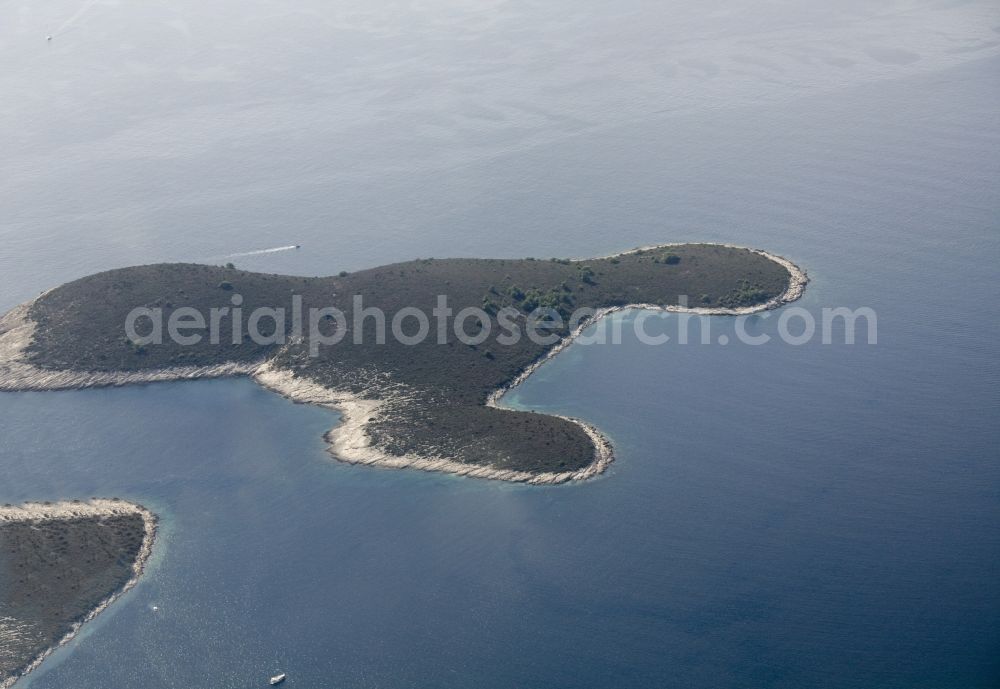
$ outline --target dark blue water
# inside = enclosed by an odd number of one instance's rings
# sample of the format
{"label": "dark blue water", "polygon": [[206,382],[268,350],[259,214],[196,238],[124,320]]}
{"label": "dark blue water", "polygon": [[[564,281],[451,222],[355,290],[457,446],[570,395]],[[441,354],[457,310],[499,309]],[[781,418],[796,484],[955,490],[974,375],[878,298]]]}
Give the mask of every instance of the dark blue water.
{"label": "dark blue water", "polygon": [[[1000,103],[994,58],[767,104],[662,114],[419,176],[404,165],[378,183],[270,185],[253,201],[212,194],[158,207],[133,188],[71,210],[52,198],[53,217],[24,200],[4,232],[2,302],[7,307],[54,283],[114,265],[284,245],[303,236],[305,251],[242,259],[245,267],[314,274],[417,255],[592,255],[658,241],[699,239],[757,245],[789,256],[811,272],[805,308],[870,306],[878,313],[878,345],[642,345],[630,333],[635,314],[623,315],[622,345],[571,347],[507,399],[514,406],[579,415],[609,433],[619,457],[608,474],[585,484],[543,488],[340,465],[328,458],[320,435],[337,420],[326,411],[292,404],[244,380],[165,384],[114,390],[0,395],[0,502],[102,496],[140,500],[164,521],[151,567],[141,583],[24,683],[34,688],[251,687],[279,669],[290,674],[289,687],[994,687],[1000,684],[1000,399],[998,262],[1000,258]],[[70,191],[108,184],[125,168],[111,166],[107,175],[72,183]],[[778,315],[753,320],[752,331],[776,336]],[[712,332],[735,339],[731,320],[711,319]],[[134,170],[169,172],[137,156]]]}

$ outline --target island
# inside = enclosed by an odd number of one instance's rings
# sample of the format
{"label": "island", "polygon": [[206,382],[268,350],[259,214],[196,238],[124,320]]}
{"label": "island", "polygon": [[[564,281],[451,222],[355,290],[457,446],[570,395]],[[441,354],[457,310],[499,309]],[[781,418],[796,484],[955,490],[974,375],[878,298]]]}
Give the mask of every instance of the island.
{"label": "island", "polygon": [[[578,419],[500,407],[502,395],[605,315],[628,307],[705,314],[740,315],[777,307],[801,297],[807,275],[787,259],[759,250],[716,244],[664,244],[593,259],[421,259],[326,277],[305,277],[247,272],[232,265],[156,264],[111,270],[70,282],[8,312],[0,322],[0,390],[48,390],[224,376],[245,375],[294,401],[330,407],[341,413],[340,423],[326,434],[331,453],[340,461],[396,468],[404,467],[535,484],[551,484],[584,479],[604,471],[614,458],[610,441],[594,427]],[[183,343],[167,338],[152,344],[144,339],[160,328],[155,319],[185,324]],[[419,313],[431,315],[446,300],[450,316],[422,333]],[[129,333],[124,324],[140,309],[141,338]],[[401,336],[386,336],[378,315],[400,326]],[[509,337],[533,329],[546,338]],[[295,314],[310,314],[305,327]]]}
{"label": "island", "polygon": [[53,649],[71,640],[82,624],[94,617],[135,584],[150,555],[156,529],[156,517],[142,506],[116,499],[95,499],[84,502],[33,503],[0,506],[0,689],[5,689],[36,667]]}

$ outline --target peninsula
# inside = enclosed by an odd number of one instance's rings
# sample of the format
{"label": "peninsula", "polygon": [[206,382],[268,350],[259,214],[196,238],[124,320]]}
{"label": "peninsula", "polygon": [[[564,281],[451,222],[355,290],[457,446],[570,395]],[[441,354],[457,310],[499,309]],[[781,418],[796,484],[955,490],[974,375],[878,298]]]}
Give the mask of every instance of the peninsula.
{"label": "peninsula", "polygon": [[58,646],[71,640],[82,624],[94,617],[135,584],[150,554],[156,528],[155,516],[141,506],[115,499],[96,499],[86,502],[33,503],[0,506],[0,688],[5,689],[36,667]]}
{"label": "peninsula", "polygon": [[[0,322],[0,390],[47,390],[245,374],[297,402],[327,406],[341,412],[341,422],[327,434],[331,453],[341,461],[398,468],[407,467],[539,484],[588,478],[604,470],[612,460],[611,443],[594,428],[578,419],[499,408],[500,397],[590,325],[612,311],[633,307],[708,314],[740,315],[780,306],[801,296],[807,277],[793,263],[763,251],[715,244],[680,244],[649,247],[596,259],[421,259],[328,277],[311,278],[246,272],[230,265],[156,264],[111,270],[68,283],[8,312]],[[148,318],[139,320],[149,332],[153,313],[165,320],[183,313],[218,314],[184,321],[190,329],[212,319],[223,335],[147,343],[126,334],[125,323],[138,306]],[[419,312],[430,314],[446,299],[453,318],[418,342]],[[549,338],[508,337],[538,323],[537,313],[548,313],[542,326]],[[379,337],[378,311],[402,329],[404,337]],[[236,317],[256,312],[271,316],[257,319],[255,339]],[[309,329],[295,323],[294,313],[323,314]]]}

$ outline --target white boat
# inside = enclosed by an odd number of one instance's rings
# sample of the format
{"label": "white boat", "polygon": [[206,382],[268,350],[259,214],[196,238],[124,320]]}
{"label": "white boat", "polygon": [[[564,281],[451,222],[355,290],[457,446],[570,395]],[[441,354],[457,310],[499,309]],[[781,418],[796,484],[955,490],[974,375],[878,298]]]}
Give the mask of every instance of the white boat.
{"label": "white boat", "polygon": [[272,677],[271,677],[269,681],[270,685],[276,685],[280,684],[285,681],[286,677],[287,677],[285,673],[281,673],[277,675]]}

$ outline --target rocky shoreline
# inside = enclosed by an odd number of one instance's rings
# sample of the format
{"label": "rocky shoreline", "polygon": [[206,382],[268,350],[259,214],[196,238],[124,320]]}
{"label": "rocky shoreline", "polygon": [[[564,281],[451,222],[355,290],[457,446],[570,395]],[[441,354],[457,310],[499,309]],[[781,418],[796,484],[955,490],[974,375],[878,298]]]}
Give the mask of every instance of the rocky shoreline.
{"label": "rocky shoreline", "polygon": [[340,423],[325,434],[329,453],[337,459],[346,463],[397,469],[411,469],[449,473],[462,476],[534,484],[555,484],[588,478],[605,470],[613,458],[610,442],[592,426],[577,419],[562,417],[581,426],[595,445],[595,460],[586,467],[577,471],[536,473],[524,471],[507,470],[455,461],[444,456],[390,455],[373,446],[365,430],[366,425],[379,413],[387,401],[368,399],[332,389],[289,372],[264,365],[252,376],[259,384],[297,403],[310,404],[329,408],[342,414]]}
{"label": "rocky shoreline", "polygon": [[141,371],[98,371],[52,370],[37,367],[25,360],[24,353],[32,340],[35,324],[27,315],[32,301],[16,307],[0,318],[0,392],[64,390],[119,386],[156,382],[250,375],[261,363],[226,363],[213,366],[187,366]]}
{"label": "rocky shoreline", "polygon": [[[615,459],[611,442],[593,426],[578,419],[562,417],[580,427],[590,438],[595,448],[593,461],[581,469],[562,472],[535,472],[502,469],[456,461],[445,456],[389,455],[374,447],[366,431],[367,424],[380,414],[389,399],[371,399],[327,387],[290,371],[276,368],[272,362],[228,363],[205,367],[189,366],[142,371],[100,372],[43,370],[25,361],[24,354],[32,339],[34,324],[28,316],[29,302],[13,309],[0,319],[0,391],[71,389],[229,376],[248,375],[261,385],[295,402],[323,406],[338,411],[343,419],[325,435],[331,454],[339,460],[354,464],[445,472],[463,476],[537,484],[554,484],[586,479],[604,472]],[[784,292],[762,304],[740,308],[669,306],[646,303],[636,303],[600,309],[509,382],[487,395],[486,406],[502,409],[500,403],[506,393],[524,382],[535,370],[567,347],[589,327],[608,315],[625,310],[636,309],[705,315],[741,316],[777,308],[800,298],[809,280],[805,272],[786,258],[758,249],[749,250],[782,266],[789,272],[789,282]],[[614,254],[610,258],[672,247],[679,244],[662,244]],[[744,248],[721,243],[726,248]]]}
{"label": "rocky shoreline", "polygon": [[69,632],[62,637],[58,643],[42,652],[14,676],[0,678],[0,689],[7,689],[35,669],[55,650],[71,641],[77,634],[82,626],[96,617],[124,594],[134,587],[143,573],[152,551],[157,529],[157,517],[141,505],[117,499],[92,499],[87,501],[63,501],[51,503],[26,503],[15,506],[0,506],[0,522],[40,522],[126,515],[140,515],[144,526],[144,537],[137,556],[131,567],[132,575],[121,587],[102,601],[83,618],[73,623]]}
{"label": "rocky shoreline", "polygon": [[[509,383],[492,392],[487,399],[486,405],[501,409],[501,399],[511,390],[522,384],[540,367],[573,343],[585,330],[611,314],[632,309],[686,313],[697,315],[747,315],[777,308],[801,298],[808,280],[806,272],[787,259],[761,250],[752,249],[752,251],[786,267],[790,275],[788,288],[780,295],[760,305],[736,309],[724,308],[668,306],[639,303],[598,309],[593,317],[583,322],[571,333],[557,343],[539,359],[525,369]],[[595,446],[595,458],[591,465],[579,471],[553,474],[554,480],[540,481],[544,483],[558,483],[592,477],[605,471],[614,460],[613,447],[609,439],[593,426],[573,417],[560,417],[579,425],[591,438]],[[612,255],[611,257],[649,250],[666,248],[675,245],[668,244],[646,247]]]}

